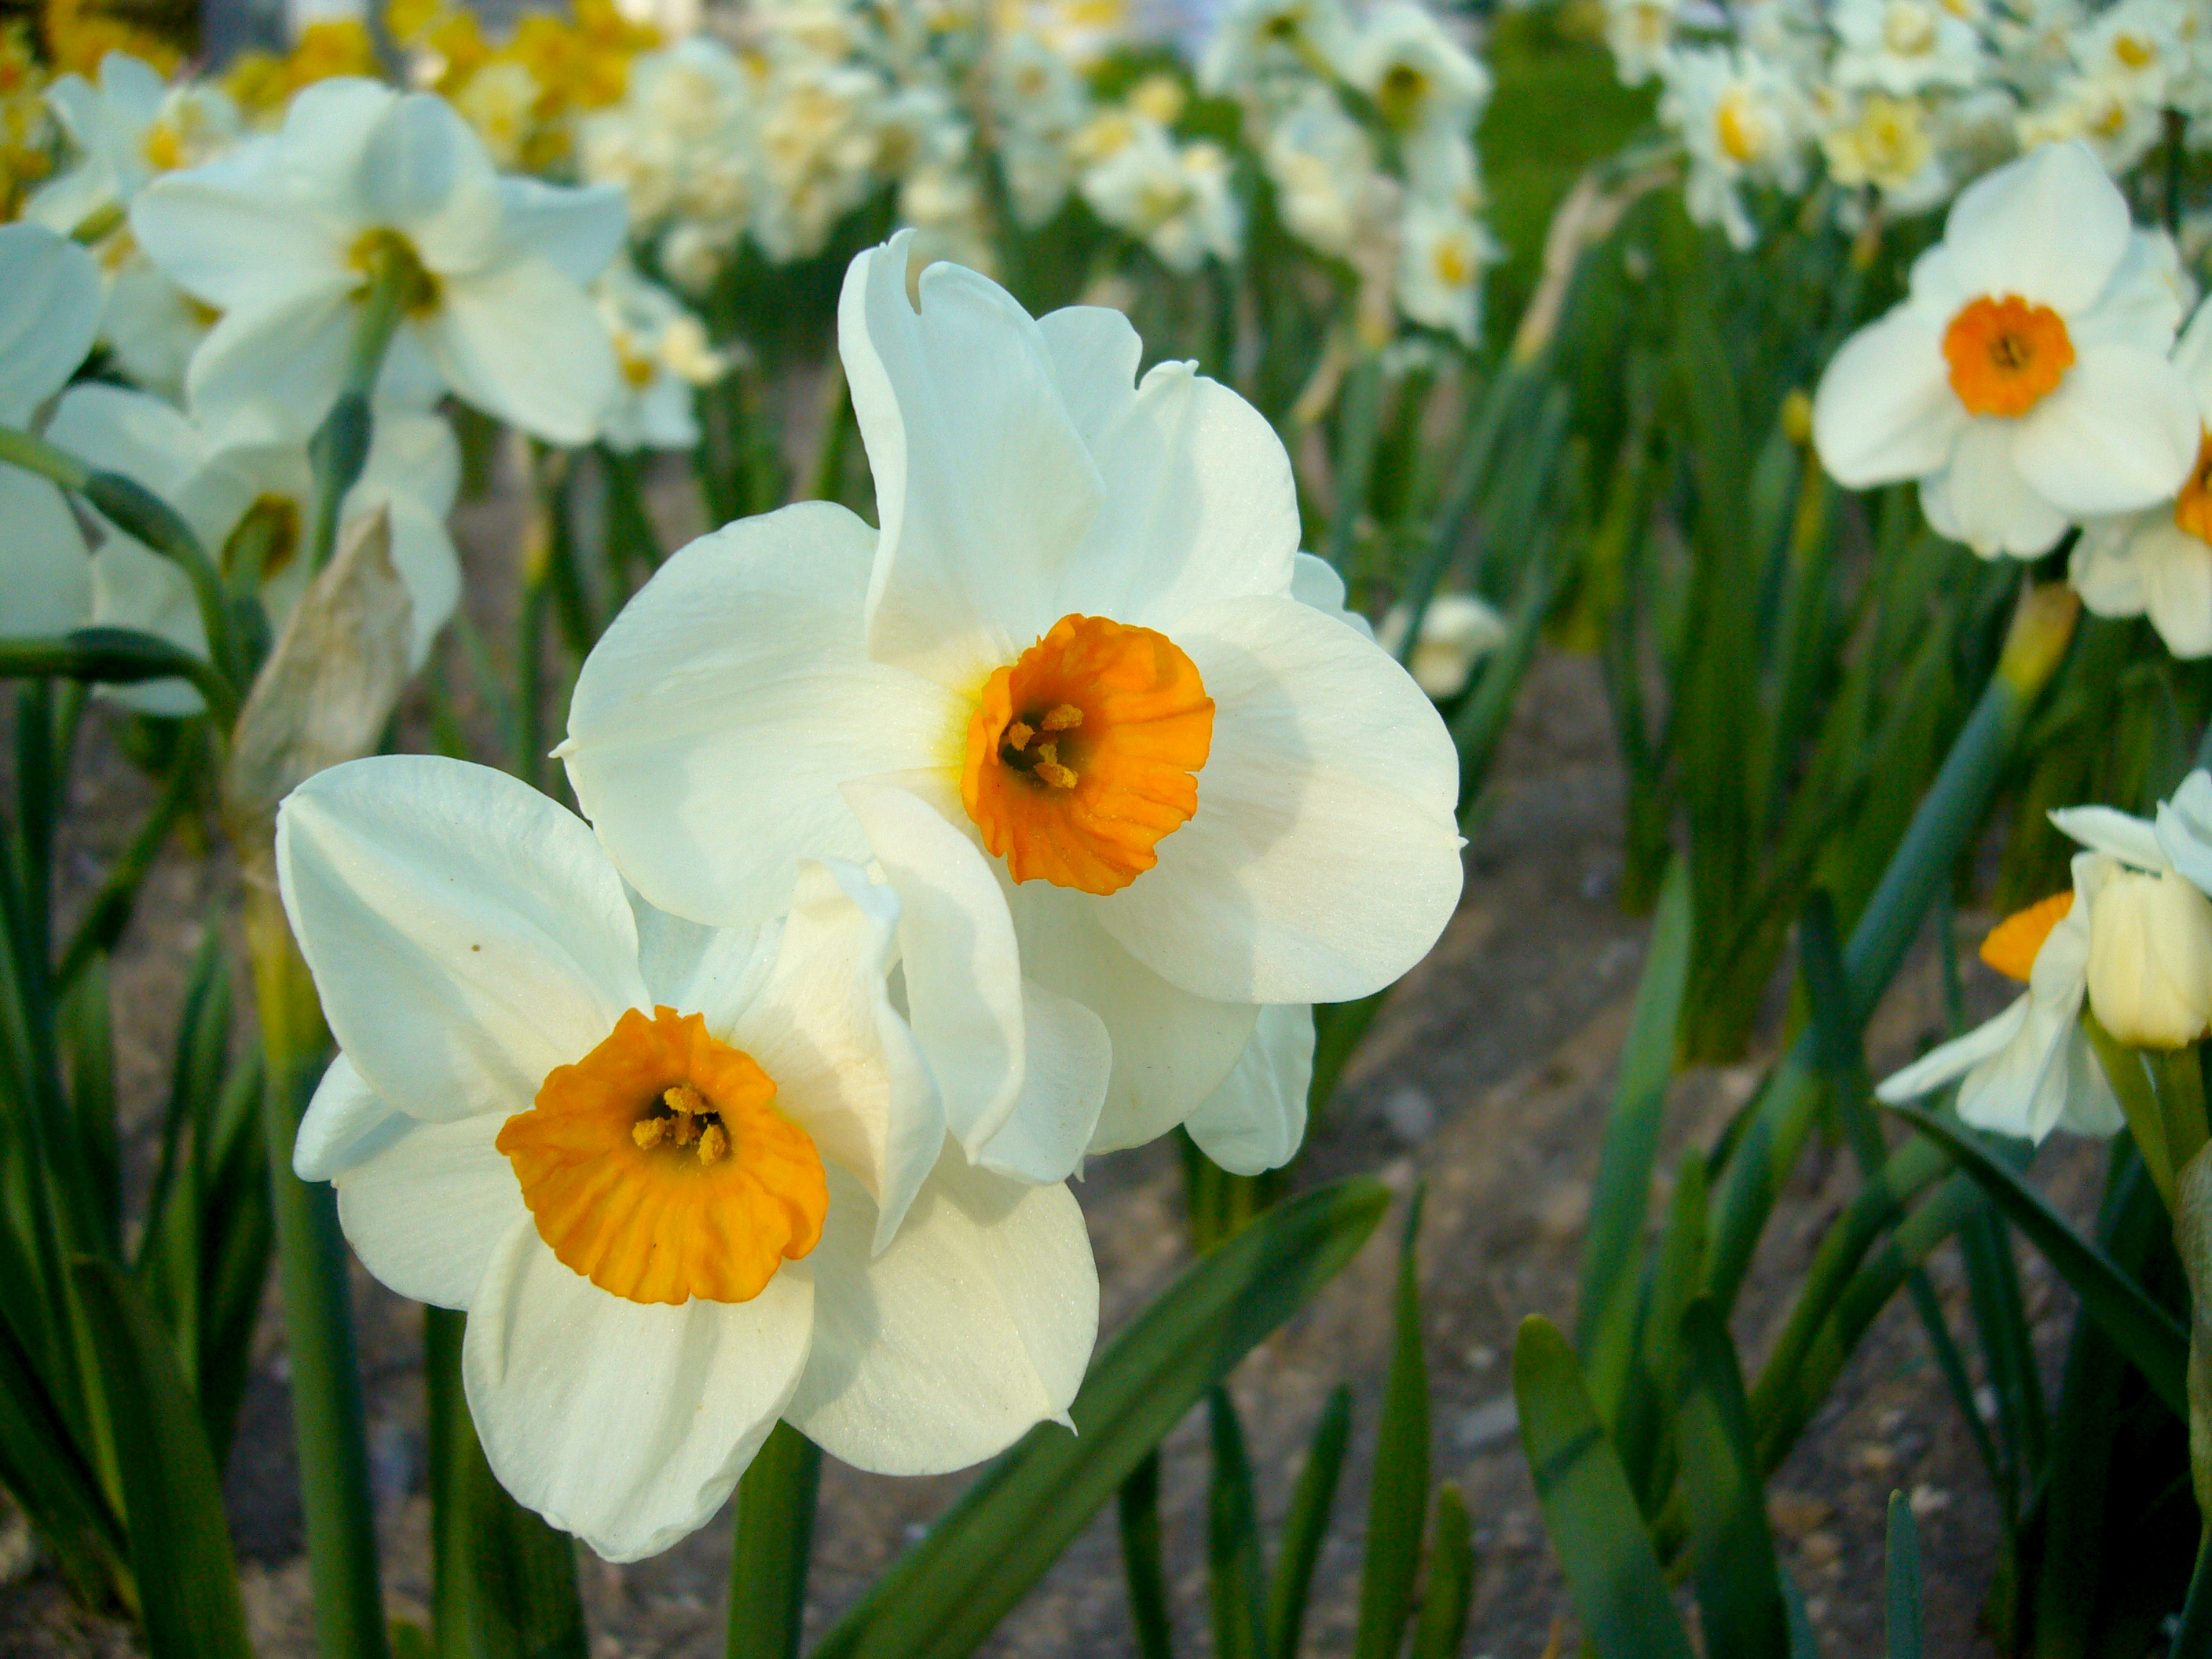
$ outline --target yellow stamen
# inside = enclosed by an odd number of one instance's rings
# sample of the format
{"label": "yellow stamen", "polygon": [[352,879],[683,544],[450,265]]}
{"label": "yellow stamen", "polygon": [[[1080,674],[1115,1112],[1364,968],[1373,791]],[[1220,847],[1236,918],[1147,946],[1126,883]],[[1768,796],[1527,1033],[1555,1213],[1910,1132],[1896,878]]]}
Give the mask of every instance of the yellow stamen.
{"label": "yellow stamen", "polygon": [[1018,752],[1024,751],[1036,733],[1035,728],[1024,722],[1018,720],[1011,724],[1006,730],[1005,738],[1006,745]]}
{"label": "yellow stamen", "polygon": [[634,1143],[641,1149],[649,1150],[659,1145],[665,1136],[672,1120],[654,1115],[642,1119],[633,1125],[631,1132]]}
{"label": "yellow stamen", "polygon": [[702,1164],[713,1164],[721,1158],[730,1151],[727,1133],[718,1121],[708,1125],[700,1134],[697,1156]]}
{"label": "yellow stamen", "polygon": [[1042,729],[1048,732],[1058,732],[1075,729],[1082,725],[1084,718],[1083,710],[1072,704],[1061,704],[1048,712],[1042,723]]}

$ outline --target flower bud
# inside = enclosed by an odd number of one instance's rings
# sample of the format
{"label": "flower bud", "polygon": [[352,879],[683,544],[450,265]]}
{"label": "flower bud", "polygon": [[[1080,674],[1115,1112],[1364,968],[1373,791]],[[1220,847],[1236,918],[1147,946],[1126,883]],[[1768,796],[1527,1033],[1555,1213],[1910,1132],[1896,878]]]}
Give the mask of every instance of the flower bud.
{"label": "flower bud", "polygon": [[2099,887],[2092,902],[2087,981],[2089,1001],[2098,1021],[2119,1042],[2140,1048],[2176,1048],[2203,1036],[2212,1020],[2212,901],[2174,872],[2143,872],[2115,866]]}

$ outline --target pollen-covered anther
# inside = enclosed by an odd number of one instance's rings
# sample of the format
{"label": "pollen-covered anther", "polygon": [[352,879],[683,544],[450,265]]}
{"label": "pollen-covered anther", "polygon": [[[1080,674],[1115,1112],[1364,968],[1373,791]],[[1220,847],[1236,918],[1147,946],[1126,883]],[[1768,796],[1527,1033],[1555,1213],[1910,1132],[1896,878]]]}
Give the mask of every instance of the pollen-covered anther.
{"label": "pollen-covered anther", "polygon": [[713,1164],[728,1153],[729,1143],[726,1133],[719,1121],[708,1124],[702,1131],[699,1137],[697,1156],[702,1164]]}
{"label": "pollen-covered anther", "polygon": [[1194,663],[1164,634],[1107,619],[1072,614],[1060,619],[1037,643],[987,681],[969,725],[962,781],[963,801],[990,853],[1005,859],[1015,882],[1040,879],[1102,896],[1117,891],[1158,861],[1154,848],[1197,811],[1197,777],[1210,751],[1214,708]]}

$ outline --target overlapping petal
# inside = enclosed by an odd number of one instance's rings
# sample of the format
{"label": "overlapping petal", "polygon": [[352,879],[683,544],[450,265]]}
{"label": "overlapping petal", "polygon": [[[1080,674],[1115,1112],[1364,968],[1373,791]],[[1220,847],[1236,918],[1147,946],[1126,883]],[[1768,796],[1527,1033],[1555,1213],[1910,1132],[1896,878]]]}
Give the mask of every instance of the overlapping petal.
{"label": "overlapping petal", "polygon": [[2058,386],[2019,421],[2012,453],[2014,465],[2038,494],[2066,513],[2084,515],[2134,511],[2172,497],[2188,476],[2197,454],[2202,420],[2191,388],[2160,354],[2117,343],[2084,353]]}
{"label": "overlapping petal", "polygon": [[1823,465],[1845,488],[1858,489],[1935,472],[1944,467],[1968,416],[1950,386],[1942,349],[1941,325],[1932,324],[1911,307],[1902,307],[1847,339],[1820,378],[1814,408],[1814,439]]}
{"label": "overlapping petal", "polygon": [[1313,1009],[1307,1005],[1275,1005],[1261,1009],[1251,1039],[1230,1076],[1184,1122],[1186,1131],[1212,1161],[1232,1173],[1252,1176],[1284,1166],[1297,1153],[1305,1133],[1316,1042]]}
{"label": "overlapping petal", "polygon": [[2085,143],[2076,141],[2043,144],[2012,164],[1990,173],[1962,191],[1949,210],[1944,240],[1956,277],[1969,294],[2015,295],[2065,314],[2085,310],[2101,295],[2127,252],[2131,228],[2126,202]]}
{"label": "overlapping petal", "polygon": [[401,1115],[361,1159],[333,1176],[342,1226],[362,1264],[384,1285],[411,1299],[456,1310],[471,1307],[489,1265],[505,1238],[519,1226],[532,1227],[512,1164],[494,1145],[505,1115],[494,1112],[448,1122],[425,1123]]}
{"label": "overlapping petal", "polygon": [[0,423],[21,427],[68,381],[91,349],[102,307],[99,268],[88,251],[38,225],[0,223],[0,292],[9,297],[0,312]]}

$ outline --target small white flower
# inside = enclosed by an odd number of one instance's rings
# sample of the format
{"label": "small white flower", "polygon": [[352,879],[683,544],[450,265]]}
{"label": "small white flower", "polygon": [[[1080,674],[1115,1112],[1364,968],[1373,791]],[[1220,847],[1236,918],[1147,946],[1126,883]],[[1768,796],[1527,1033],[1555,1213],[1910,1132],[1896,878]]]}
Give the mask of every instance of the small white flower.
{"label": "small white flower", "polygon": [[1908,301],[1847,341],[1824,374],[1815,398],[1814,441],[1826,470],[1849,489],[1917,477],[1929,523],[1984,555],[2037,556],[2055,544],[2075,517],[2139,510],[2174,494],[2197,453],[2200,424],[2196,398],[2185,377],[2165,359],[2181,313],[2153,239],[2130,229],[2126,203],[2082,146],[2047,145],[1975,183],[1953,204],[1943,241],[1915,262]]}
{"label": "small white flower", "polygon": [[1480,223],[1456,210],[1416,198],[1407,207],[1401,226],[1401,253],[1395,293],[1399,309],[1412,320],[1451,333],[1466,344],[1474,344],[1480,331],[1481,276],[1485,267],[1502,257],[1499,249]]}
{"label": "small white flower", "polygon": [[128,206],[155,176],[212,160],[236,143],[241,131],[238,113],[228,95],[212,84],[188,83],[171,88],[154,68],[128,53],[110,51],[100,62],[97,86],[74,74],[61,76],[46,89],[46,97],[78,153],[76,164],[33,192],[25,204],[24,216],[70,235],[103,213]]}
{"label": "small white flower", "polygon": [[710,1519],[780,1417],[851,1466],[890,1474],[945,1472],[992,1455],[1039,1421],[1065,1420],[1097,1334],[1097,1280],[1082,1214],[1063,1185],[1028,1186],[970,1168],[947,1143],[938,1089],[888,991],[901,919],[896,897],[848,864],[805,864],[784,914],[739,932],[679,923],[630,895],[586,825],[538,792],[490,769],[430,757],[382,757],[323,771],[287,799],[277,819],[276,860],[283,901],[341,1048],[301,1126],[293,1163],[302,1178],[332,1180],[346,1236],[372,1274],[404,1296],[470,1312],[461,1365],[470,1410],[492,1471],[519,1500],[615,1561],[653,1555]]}
{"label": "small white flower", "polygon": [[1738,249],[1748,248],[1755,240],[1755,229],[1740,196],[1746,184],[1777,185],[1792,190],[1800,183],[1809,120],[1795,79],[1784,68],[1746,49],[1699,48],[1676,52],[1662,67],[1662,118],[1681,133],[1692,163],[1684,202],[1694,222],[1718,224]]}
{"label": "small white flower", "polygon": [[1841,0],[1832,17],[1840,44],[1833,70],[1837,84],[1846,88],[1875,88],[1899,98],[1933,88],[1970,88],[1979,83],[1990,68],[1977,30],[1940,0]]}
{"label": "small white flower", "polygon": [[703,324],[672,295],[639,275],[626,258],[617,258],[595,285],[593,292],[614,346],[620,376],[616,399],[603,418],[603,438],[611,447],[624,452],[642,448],[687,450],[697,444],[699,434],[695,410],[695,389],[718,380],[729,367],[726,359],[709,346]]}
{"label": "small white flower", "polygon": [[614,391],[615,363],[604,326],[581,286],[603,270],[622,238],[624,213],[613,190],[570,190],[496,175],[479,139],[445,101],[428,94],[402,94],[365,79],[332,79],[308,87],[294,100],[279,133],[252,141],[223,160],[157,179],[132,204],[131,227],[148,254],[187,291],[225,313],[191,362],[187,384],[194,407],[218,416],[228,408],[275,402],[310,426],[329,408],[341,386],[356,313],[375,261],[396,259],[403,274],[404,319],[392,344],[387,374],[419,381],[425,368],[463,399],[550,442],[588,442]]}
{"label": "small white flower", "polygon": [[[1509,628],[1495,609],[1476,596],[1462,593],[1437,594],[1423,614],[1419,635],[1407,665],[1415,680],[1431,697],[1443,702],[1464,690],[1475,664],[1508,638]],[[1376,636],[1380,647],[1395,656],[1401,651],[1410,613],[1403,606],[1395,606],[1385,617]]]}

